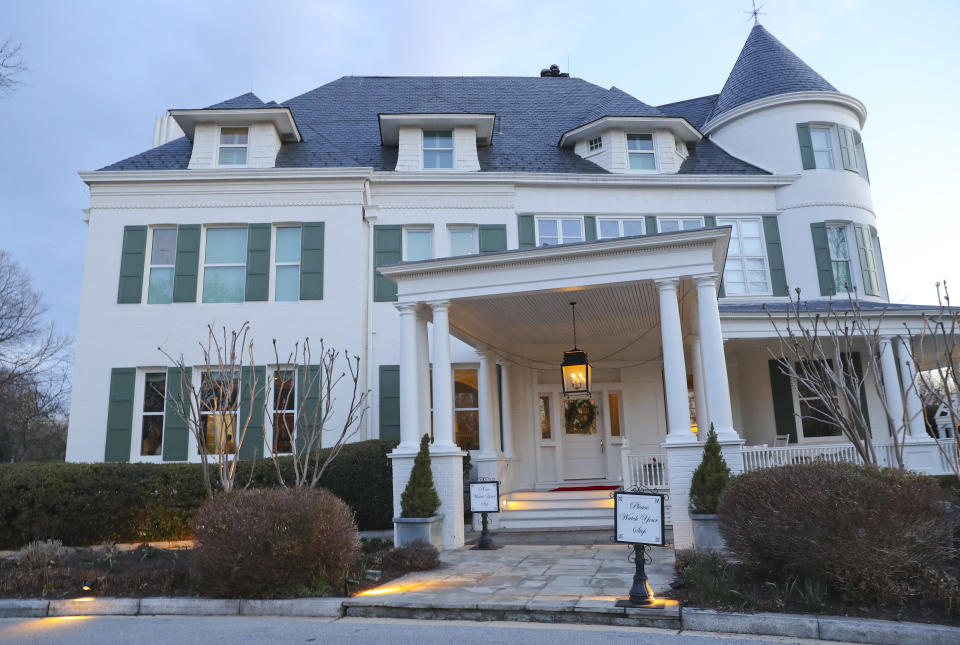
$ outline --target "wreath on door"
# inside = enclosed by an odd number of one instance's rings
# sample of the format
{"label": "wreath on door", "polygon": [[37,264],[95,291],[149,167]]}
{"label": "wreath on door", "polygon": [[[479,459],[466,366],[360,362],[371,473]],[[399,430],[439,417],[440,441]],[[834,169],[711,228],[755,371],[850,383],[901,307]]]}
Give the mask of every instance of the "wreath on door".
{"label": "wreath on door", "polygon": [[566,402],[565,419],[568,434],[592,434],[596,433],[596,426],[597,406],[593,400],[587,399],[577,399]]}

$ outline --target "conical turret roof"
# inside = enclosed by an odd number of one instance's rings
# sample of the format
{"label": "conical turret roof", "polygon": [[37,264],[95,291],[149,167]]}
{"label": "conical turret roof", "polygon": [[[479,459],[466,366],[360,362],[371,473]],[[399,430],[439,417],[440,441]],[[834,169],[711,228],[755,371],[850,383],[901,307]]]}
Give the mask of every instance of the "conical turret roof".
{"label": "conical turret roof", "polygon": [[761,25],[757,24],[752,29],[729,76],[720,93],[708,121],[728,111],[755,100],[781,94],[806,91],[838,91],[833,86],[772,35]]}

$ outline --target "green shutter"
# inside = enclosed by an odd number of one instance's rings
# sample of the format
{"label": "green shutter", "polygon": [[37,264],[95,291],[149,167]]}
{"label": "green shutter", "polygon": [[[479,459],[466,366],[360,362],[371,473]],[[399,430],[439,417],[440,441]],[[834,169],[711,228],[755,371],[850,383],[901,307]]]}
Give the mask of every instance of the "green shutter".
{"label": "green shutter", "polygon": [[534,215],[518,215],[518,248],[523,249],[535,248],[536,242]]}
{"label": "green shutter", "polygon": [[400,404],[399,365],[379,365],[379,439],[400,439]]}
{"label": "green shutter", "polygon": [[772,292],[773,296],[785,296],[789,295],[784,263],[777,216],[763,216],[762,221],[766,247],[767,257],[770,273]]}
{"label": "green shutter", "polygon": [[712,228],[716,227],[716,216],[709,215],[705,215],[703,219],[704,219],[704,228]]}
{"label": "green shutter", "polygon": [[134,393],[136,374],[135,368],[112,368],[111,373],[105,447],[105,461],[112,462],[128,462],[130,458],[130,453],[132,434],[134,399]]}
{"label": "green shutter", "polygon": [[248,230],[246,272],[245,301],[267,301],[269,292],[271,224],[248,224]]}
{"label": "green shutter", "polygon": [[597,240],[597,225],[595,216],[584,216],[584,237],[585,241],[593,241]]}
{"label": "green shutter", "polygon": [[[167,368],[166,387],[166,395],[164,421],[164,435],[162,445],[163,461],[184,461],[188,459],[189,436],[190,432],[188,424],[191,402],[190,392],[192,388],[192,369],[187,367],[184,374],[185,380],[181,378],[181,370],[176,367]],[[179,402],[187,419],[180,416],[177,402]]]}
{"label": "green shutter", "polygon": [[[239,452],[240,459],[251,459],[264,457],[264,424],[266,376],[265,366],[242,366],[241,371],[241,392],[237,427],[238,433],[246,422],[246,430]],[[247,416],[250,415],[249,422],[247,423]],[[251,404],[254,408],[251,414]]]}
{"label": "green shutter", "polygon": [[196,302],[201,230],[201,225],[179,225],[178,229],[173,296],[173,302]]}
{"label": "green shutter", "polygon": [[[374,268],[402,261],[402,227],[398,225],[374,225]],[[395,282],[375,271],[374,280],[374,302],[388,302],[397,300],[397,286]]]}
{"label": "green shutter", "polygon": [[644,216],[645,224],[644,226],[645,230],[645,234],[650,234],[659,233],[658,229],[657,220],[656,216]]}
{"label": "green shutter", "polygon": [[877,296],[881,295],[880,291],[875,259],[873,249],[872,239],[868,230],[863,224],[854,224],[854,228],[862,277],[864,288],[864,294],[872,296]]}
{"label": "green shutter", "polygon": [[143,275],[145,260],[145,253],[147,230],[147,226],[125,226],[123,233],[122,250],[117,303],[122,304],[140,303],[142,296]]}
{"label": "green shutter", "polygon": [[809,123],[796,123],[803,170],[816,169],[816,164],[813,149]]}
{"label": "green shutter", "polygon": [[776,435],[789,435],[791,443],[797,443],[796,418],[793,403],[793,396],[790,378],[781,371],[779,360],[772,359],[768,362],[776,431]]}
{"label": "green shutter", "polygon": [[855,172],[859,172],[854,131],[850,128],[844,126],[838,125],[838,131],[843,169]]}
{"label": "green shutter", "polygon": [[835,285],[832,265],[825,223],[811,223],[812,238],[821,296],[826,296],[835,295]]}
{"label": "green shutter", "polygon": [[507,234],[505,225],[479,225],[479,253],[503,251],[507,250]]}
{"label": "green shutter", "polygon": [[[308,433],[320,423],[323,413],[320,409],[320,396],[322,375],[321,366],[317,365],[298,366],[297,375],[296,394],[298,407],[296,418],[296,435],[295,439],[298,451],[302,449]],[[314,449],[321,448],[320,439],[315,437]],[[317,431],[322,432],[321,428],[316,428]]]}
{"label": "green shutter", "polygon": [[843,355],[843,359],[851,358],[853,371],[857,380],[862,384],[858,391],[864,418],[868,426],[871,426],[867,402],[866,391],[861,357],[859,352],[851,352],[853,353]]}
{"label": "green shutter", "polygon": [[875,259],[877,267],[878,276],[881,281],[881,284],[883,292],[883,297],[887,300],[889,300],[889,295],[882,253],[882,248],[879,240],[875,233],[875,229],[871,229],[874,231],[873,236],[876,241],[876,255]]}
{"label": "green shutter", "polygon": [[324,250],[325,238],[325,224],[321,222],[310,222],[301,224],[301,263],[300,296],[301,300],[323,300],[323,293]]}

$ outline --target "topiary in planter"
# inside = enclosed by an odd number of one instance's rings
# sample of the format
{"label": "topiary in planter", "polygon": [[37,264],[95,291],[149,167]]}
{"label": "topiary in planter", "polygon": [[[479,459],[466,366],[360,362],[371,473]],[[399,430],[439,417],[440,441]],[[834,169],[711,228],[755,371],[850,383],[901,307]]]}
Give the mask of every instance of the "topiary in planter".
{"label": "topiary in planter", "polygon": [[720,496],[730,477],[730,471],[723,457],[719,443],[712,424],[705,444],[702,461],[693,474],[690,490],[690,511],[695,514],[716,514]]}
{"label": "topiary in planter", "polygon": [[430,437],[426,433],[421,440],[419,452],[415,458],[410,477],[401,498],[401,518],[429,518],[435,516],[440,506],[439,497],[434,486],[429,451]]}

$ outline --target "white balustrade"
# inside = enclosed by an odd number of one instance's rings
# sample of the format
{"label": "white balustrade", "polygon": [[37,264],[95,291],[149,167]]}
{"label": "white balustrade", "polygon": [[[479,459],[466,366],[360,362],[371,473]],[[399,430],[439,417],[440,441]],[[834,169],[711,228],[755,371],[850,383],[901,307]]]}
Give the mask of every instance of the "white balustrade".
{"label": "white balustrade", "polygon": [[668,481],[666,463],[666,454],[635,453],[629,452],[626,459],[627,468],[624,479],[624,487],[641,486],[653,489],[668,489]]}
{"label": "white balustrade", "polygon": [[742,448],[742,452],[745,472],[766,468],[788,465],[807,463],[819,460],[835,463],[844,462],[863,463],[860,457],[853,445],[792,446],[780,447],[756,446],[746,446]]}

